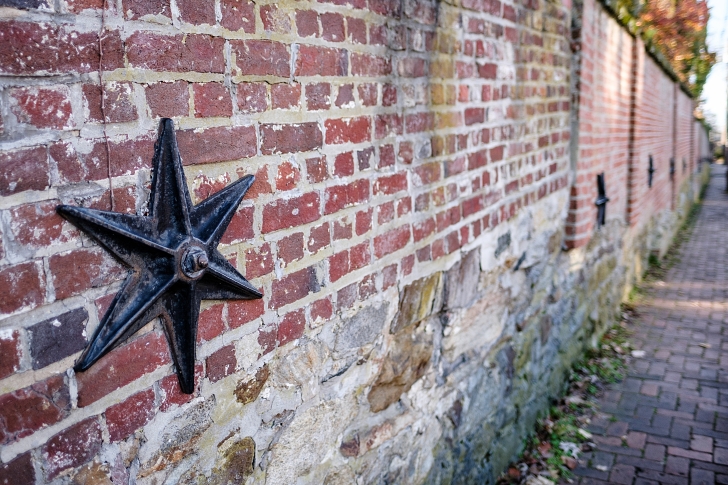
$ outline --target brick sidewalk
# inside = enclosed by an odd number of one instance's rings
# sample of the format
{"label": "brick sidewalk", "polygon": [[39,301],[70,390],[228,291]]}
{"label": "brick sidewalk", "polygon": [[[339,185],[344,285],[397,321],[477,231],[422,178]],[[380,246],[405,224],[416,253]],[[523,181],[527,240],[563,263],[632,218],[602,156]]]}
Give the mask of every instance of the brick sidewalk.
{"label": "brick sidewalk", "polygon": [[580,485],[609,483],[642,485],[665,484],[728,484],[728,348],[728,196],[725,192],[725,168],[714,165],[710,184],[704,204],[691,237],[682,247],[681,261],[670,270],[664,282],[655,283],[649,290],[649,297],[638,308],[638,320],[633,338],[634,348],[646,351],[646,357],[633,360],[625,380],[606,391],[591,427],[598,449],[583,455],[575,472]]}

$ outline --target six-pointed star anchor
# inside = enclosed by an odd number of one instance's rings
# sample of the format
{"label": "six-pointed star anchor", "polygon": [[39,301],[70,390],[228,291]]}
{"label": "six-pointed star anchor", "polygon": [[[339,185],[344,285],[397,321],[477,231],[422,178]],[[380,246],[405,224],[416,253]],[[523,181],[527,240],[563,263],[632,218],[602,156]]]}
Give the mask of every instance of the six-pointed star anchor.
{"label": "six-pointed star anchor", "polygon": [[252,174],[244,177],[195,206],[191,203],[171,119],[163,119],[155,148],[149,217],[62,205],[57,207],[58,212],[101,244],[132,269],[75,366],[76,371],[84,371],[104,355],[127,339],[154,317],[161,315],[182,392],[190,394],[194,389],[194,376],[196,337],[200,303],[201,299],[255,299],[263,297],[224,257],[216,248],[243,197],[254,180]]}

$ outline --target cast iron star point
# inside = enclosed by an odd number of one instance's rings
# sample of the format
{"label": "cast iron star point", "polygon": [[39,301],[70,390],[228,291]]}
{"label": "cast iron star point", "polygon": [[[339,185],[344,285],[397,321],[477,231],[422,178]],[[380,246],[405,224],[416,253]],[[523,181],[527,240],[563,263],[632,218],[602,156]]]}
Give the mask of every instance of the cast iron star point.
{"label": "cast iron star point", "polygon": [[98,242],[131,269],[126,279],[74,367],[78,371],[86,370],[102,357],[130,337],[153,318],[161,316],[182,392],[190,394],[194,391],[195,348],[200,302],[204,299],[255,299],[263,297],[225,258],[216,248],[244,196],[255,179],[252,175],[245,176],[194,207],[191,201],[177,144],[172,120],[162,118],[153,161],[153,173],[149,217],[64,205],[56,207],[59,213]]}

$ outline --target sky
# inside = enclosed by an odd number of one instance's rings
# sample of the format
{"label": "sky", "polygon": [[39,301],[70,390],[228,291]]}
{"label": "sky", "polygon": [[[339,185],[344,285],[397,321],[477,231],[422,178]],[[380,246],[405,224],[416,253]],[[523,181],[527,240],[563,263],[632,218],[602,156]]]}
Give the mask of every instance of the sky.
{"label": "sky", "polygon": [[710,17],[708,27],[708,45],[711,50],[718,53],[718,61],[711,70],[701,97],[704,101],[703,107],[706,114],[706,118],[710,118],[709,113],[712,113],[720,131],[724,132],[726,124],[727,95],[728,83],[726,64],[728,57],[726,46],[726,41],[728,37],[728,0],[707,0],[710,11]]}

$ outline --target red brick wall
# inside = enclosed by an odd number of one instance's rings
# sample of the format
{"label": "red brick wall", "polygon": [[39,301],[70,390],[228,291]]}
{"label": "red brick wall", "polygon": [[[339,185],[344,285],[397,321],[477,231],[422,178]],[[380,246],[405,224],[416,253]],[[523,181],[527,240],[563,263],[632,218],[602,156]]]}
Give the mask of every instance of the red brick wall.
{"label": "red brick wall", "polygon": [[[325,0],[300,2],[95,0],[27,1],[34,9],[0,9],[0,115],[0,483],[8,476],[23,483],[52,481],[61,474],[75,476],[104,449],[107,457],[114,453],[121,480],[128,472],[117,446],[146,424],[202,396],[229,375],[254,375],[263,365],[285,357],[303,336],[313,341],[334,319],[351,315],[366,302],[459,263],[463,253],[480,247],[488,234],[517,230],[516,217],[526,206],[562,204],[547,214],[560,212],[572,182],[565,241],[573,248],[587,243],[595,231],[596,174],[606,172],[609,219],[637,224],[670,206],[669,158],[697,154],[691,144],[691,103],[636,42],[592,0],[583,5],[575,153],[570,165],[570,5],[534,0],[463,0],[457,7],[445,2],[405,0]],[[261,301],[203,301],[200,317],[195,395],[180,394],[161,326],[151,324],[82,374],[71,367],[118,290],[127,270],[55,213],[58,203],[139,213],[146,211],[152,154],[160,116],[173,118],[193,202],[197,203],[248,173],[257,177],[223,239],[219,250],[265,295]],[[652,153],[658,170],[652,190],[646,190],[647,155]],[[681,127],[673,148],[673,123]],[[678,162],[677,183],[685,177]]]}
{"label": "red brick wall", "polygon": [[[580,15],[581,27],[577,32],[579,50],[578,65],[578,105],[574,107],[578,115],[578,147],[571,164],[575,167],[567,229],[567,246],[576,247],[586,244],[593,236],[596,217],[596,174],[605,171],[607,192],[611,200],[607,210],[607,219],[617,220],[635,226],[641,226],[662,210],[671,209],[684,180],[689,178],[695,167],[691,131],[694,103],[647,52],[642,41],[629,35],[597,0],[585,0]],[[655,170],[652,187],[648,188],[647,173],[651,154]],[[670,177],[670,160],[675,157],[675,177]],[[683,157],[686,163],[684,172],[682,166]]]}
{"label": "red brick wall", "polygon": [[[635,119],[634,132],[634,155],[631,163],[633,176],[633,204],[635,217],[630,219],[631,226],[640,226],[650,220],[650,218],[661,211],[669,208],[672,195],[672,186],[670,176],[670,159],[673,155],[674,109],[674,84],[665,74],[657,63],[647,54],[641,41],[637,40],[637,59],[638,75],[636,79]],[[649,187],[647,173],[650,155],[655,169],[651,187]]]}
{"label": "red brick wall", "polygon": [[[195,204],[246,173],[257,178],[221,243],[221,251],[265,294],[261,301],[203,302],[198,339],[198,385],[206,386],[243,369],[240,356],[252,349],[261,360],[381,291],[426,274],[446,256],[450,264],[459,257],[459,250],[549,194],[566,190],[569,135],[567,9],[539,2],[464,1],[461,8],[439,8],[435,2],[363,0],[259,4],[246,0],[155,2],[128,0],[113,2],[67,0],[38,10],[4,11],[0,26],[0,72],[4,75],[0,171],[0,206],[4,219],[0,263],[1,362],[0,435],[4,473],[32,473],[31,455],[48,480],[91,459],[103,444],[121,441],[155,416],[194,398],[179,393],[163,333],[152,324],[82,374],[69,370],[127,273],[119,264],[54,212],[59,202],[131,213],[145,208],[158,117],[173,117],[192,197]],[[526,23],[536,8],[542,23]]]}
{"label": "red brick wall", "polygon": [[585,1],[581,13],[581,24],[579,46],[579,63],[577,121],[578,144],[572,162],[574,174],[567,226],[567,243],[571,248],[586,244],[595,230],[597,209],[594,203],[597,197],[596,176],[604,171],[607,196],[611,199],[607,207],[607,219],[624,219],[627,205],[627,194],[626,179],[629,145],[629,132],[632,68],[632,37],[623,29],[594,1]]}

